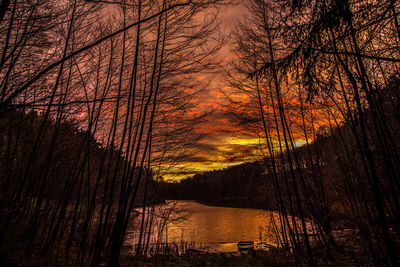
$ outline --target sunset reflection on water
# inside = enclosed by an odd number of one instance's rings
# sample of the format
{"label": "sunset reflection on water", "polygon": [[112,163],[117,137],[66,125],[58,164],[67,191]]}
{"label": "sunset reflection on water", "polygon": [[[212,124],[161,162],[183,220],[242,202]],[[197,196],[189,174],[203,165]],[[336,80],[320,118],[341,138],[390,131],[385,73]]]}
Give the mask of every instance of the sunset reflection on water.
{"label": "sunset reflection on water", "polygon": [[[157,237],[162,239],[158,242],[181,243],[183,242],[200,245],[209,249],[226,252],[233,251],[237,251],[237,242],[242,241],[264,242],[274,246],[278,245],[276,234],[279,226],[279,213],[257,209],[220,207],[210,206],[191,201],[178,201],[171,202],[166,205],[161,205],[165,208],[175,203],[174,209],[179,210],[178,214],[172,213],[163,233]],[[134,238],[138,231],[133,230],[131,240]],[[152,238],[154,243],[157,234],[153,234]]]}

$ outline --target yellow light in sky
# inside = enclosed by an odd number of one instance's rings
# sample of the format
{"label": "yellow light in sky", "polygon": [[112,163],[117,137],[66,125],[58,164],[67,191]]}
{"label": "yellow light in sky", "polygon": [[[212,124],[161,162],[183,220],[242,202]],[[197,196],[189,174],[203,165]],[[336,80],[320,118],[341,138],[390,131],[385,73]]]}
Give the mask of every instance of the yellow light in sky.
{"label": "yellow light in sky", "polygon": [[209,171],[218,170],[219,170],[232,166],[237,165],[243,163],[241,162],[230,163],[226,162],[209,162],[211,163],[203,164],[178,165],[174,166],[174,170],[178,170],[183,173],[166,173],[162,175],[164,180],[170,182],[176,182],[183,179],[191,176],[198,172],[201,173]]}
{"label": "yellow light in sky", "polygon": [[266,142],[262,139],[256,138],[227,138],[226,140],[228,144],[233,145],[256,145],[265,143]]}
{"label": "yellow light in sky", "polygon": [[[183,162],[177,165],[171,166],[167,164],[163,166],[171,168],[167,172],[162,175],[164,180],[170,182],[176,182],[185,178],[192,176],[197,173],[201,173],[215,170],[219,170],[236,165],[243,163],[246,159],[244,157],[243,161],[228,162],[225,154],[220,155],[209,155],[209,161],[203,162]],[[232,150],[237,150],[233,146],[252,146],[259,145],[266,146],[266,142],[264,138],[241,137],[226,137],[222,143],[217,146],[220,152],[232,152]],[[295,146],[299,147],[305,144],[307,142],[305,140],[300,138],[295,140]],[[279,149],[277,140],[274,140],[274,148]],[[237,153],[241,153],[238,150]]]}

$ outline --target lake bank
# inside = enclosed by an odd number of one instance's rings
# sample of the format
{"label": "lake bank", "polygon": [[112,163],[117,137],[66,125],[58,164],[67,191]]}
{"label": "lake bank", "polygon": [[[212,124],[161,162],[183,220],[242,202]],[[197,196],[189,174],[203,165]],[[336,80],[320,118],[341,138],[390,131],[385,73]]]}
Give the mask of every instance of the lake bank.
{"label": "lake bank", "polygon": [[151,267],[155,266],[186,267],[201,267],[205,266],[220,267],[232,266],[249,267],[282,266],[282,267],[293,266],[343,266],[372,266],[372,263],[368,261],[368,258],[359,253],[357,261],[353,252],[353,248],[349,247],[344,247],[335,252],[335,257],[331,257],[323,252],[323,249],[315,249],[315,257],[312,263],[304,256],[304,253],[292,253],[283,249],[275,249],[267,251],[238,252],[234,253],[214,253],[194,254],[190,253],[182,255],[159,255],[149,258],[138,258],[130,256],[122,257],[120,266],[142,266]]}
{"label": "lake bank", "polygon": [[211,206],[222,207],[241,208],[256,209],[272,211],[276,210],[272,208],[264,203],[260,202],[253,198],[218,198],[220,199],[202,200],[193,200],[200,203]]}

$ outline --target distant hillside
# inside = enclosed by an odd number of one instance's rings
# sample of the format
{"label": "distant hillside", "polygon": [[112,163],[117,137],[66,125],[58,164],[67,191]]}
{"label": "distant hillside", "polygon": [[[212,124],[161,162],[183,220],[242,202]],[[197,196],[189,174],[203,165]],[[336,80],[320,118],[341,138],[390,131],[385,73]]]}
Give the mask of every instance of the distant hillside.
{"label": "distant hillside", "polygon": [[203,174],[197,174],[191,177],[182,180],[178,183],[160,183],[161,191],[165,199],[196,200],[207,204],[221,206],[247,207],[252,208],[272,208],[273,195],[265,192],[271,192],[270,186],[262,162],[258,161],[253,162],[245,163],[220,170],[210,171]]}
{"label": "distant hillside", "polygon": [[[0,188],[8,189],[11,178],[16,182],[24,183],[30,185],[25,190],[33,192],[40,189],[45,199],[49,201],[65,197],[70,202],[85,196],[85,192],[102,193],[106,190],[111,181],[107,181],[106,174],[114,172],[118,161],[120,171],[125,165],[129,166],[122,152],[114,146],[105,147],[97,141],[92,134],[79,128],[77,123],[71,120],[61,120],[57,122],[52,119],[48,119],[43,127],[40,140],[37,138],[43,121],[42,115],[35,112],[10,111],[0,119],[0,129],[7,129],[6,124],[10,125],[7,131],[0,131],[0,175],[6,179],[0,180]],[[42,185],[37,182],[39,176],[47,176],[47,183]],[[138,192],[138,205],[140,205],[143,192],[143,182]],[[121,182],[122,172],[118,171],[114,178],[117,184]],[[114,198],[118,199],[119,195],[115,193]],[[8,195],[12,193],[12,189],[7,191]],[[100,197],[96,201],[100,202]]]}

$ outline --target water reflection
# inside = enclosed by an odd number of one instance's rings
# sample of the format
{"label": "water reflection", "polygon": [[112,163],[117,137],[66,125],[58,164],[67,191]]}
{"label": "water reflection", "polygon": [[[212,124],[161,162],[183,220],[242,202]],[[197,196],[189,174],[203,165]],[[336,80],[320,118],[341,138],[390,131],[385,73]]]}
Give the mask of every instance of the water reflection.
{"label": "water reflection", "polygon": [[[193,201],[170,201],[165,205],[157,206],[154,212],[155,216],[153,230],[155,232],[150,235],[150,243],[163,243],[167,242],[201,244],[215,250],[228,252],[237,250],[237,242],[244,241],[264,242],[273,245],[277,244],[277,228],[279,224],[279,213],[254,209],[219,207],[215,207],[201,204]],[[128,234],[127,243],[134,244],[137,239],[138,233],[138,229],[131,229]],[[163,220],[168,222],[163,226]],[[149,221],[147,217],[145,221]]]}

